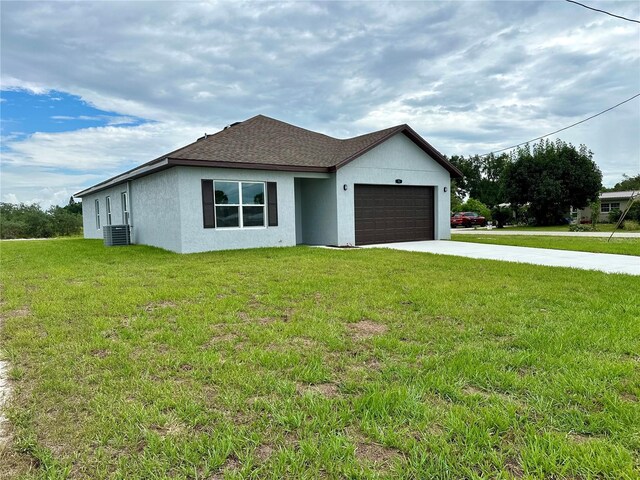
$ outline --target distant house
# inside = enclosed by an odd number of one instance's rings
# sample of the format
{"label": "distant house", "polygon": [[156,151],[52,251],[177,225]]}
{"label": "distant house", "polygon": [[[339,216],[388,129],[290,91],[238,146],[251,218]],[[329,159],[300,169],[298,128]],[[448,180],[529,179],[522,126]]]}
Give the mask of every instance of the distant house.
{"label": "distant house", "polygon": [[182,253],[229,249],[305,244],[339,246],[450,238],[450,179],[462,174],[436,150],[407,125],[400,125],[353,138],[340,140],[259,115],[245,121],[236,123],[213,135],[206,135],[193,143],[77,193],[83,199],[84,238],[102,238],[104,225],[130,224],[132,243],[147,244]]}
{"label": "distant house", "polygon": [[[606,192],[600,194],[600,210],[598,218],[598,222],[609,222],[609,212],[617,209],[623,211],[625,210],[633,194],[637,194],[639,192],[629,191],[622,191],[618,192]],[[591,219],[591,210],[590,206],[585,208],[576,210],[577,222],[584,222]]]}

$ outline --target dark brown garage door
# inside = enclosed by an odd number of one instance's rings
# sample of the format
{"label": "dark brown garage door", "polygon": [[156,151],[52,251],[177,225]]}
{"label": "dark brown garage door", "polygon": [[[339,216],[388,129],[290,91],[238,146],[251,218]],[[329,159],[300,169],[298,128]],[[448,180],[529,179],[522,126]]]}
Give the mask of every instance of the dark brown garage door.
{"label": "dark brown garage door", "polygon": [[357,245],[368,244],[413,241],[434,239],[434,192],[433,187],[389,185],[355,185],[355,240]]}

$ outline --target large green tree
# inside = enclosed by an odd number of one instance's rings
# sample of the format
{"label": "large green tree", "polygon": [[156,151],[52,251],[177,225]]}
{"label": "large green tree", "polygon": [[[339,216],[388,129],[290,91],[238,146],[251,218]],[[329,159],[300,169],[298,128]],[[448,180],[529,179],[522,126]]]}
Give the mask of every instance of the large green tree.
{"label": "large green tree", "polygon": [[456,155],[451,157],[450,160],[464,175],[462,179],[456,180],[456,189],[454,193],[462,200],[468,196],[478,200],[490,208],[505,201],[504,198],[503,175],[506,167],[510,162],[509,155],[505,154],[497,155],[491,154],[482,156],[477,155],[466,157]]}
{"label": "large green tree", "polygon": [[556,141],[542,140],[533,146],[527,145],[518,148],[513,156],[513,162],[507,164],[504,173],[505,199],[513,205],[522,205],[529,204],[529,213],[538,225],[551,225],[559,223],[572,206],[576,208],[583,208],[598,197],[601,188],[602,174],[593,160],[593,154],[583,145],[577,148],[571,144],[558,139]]}

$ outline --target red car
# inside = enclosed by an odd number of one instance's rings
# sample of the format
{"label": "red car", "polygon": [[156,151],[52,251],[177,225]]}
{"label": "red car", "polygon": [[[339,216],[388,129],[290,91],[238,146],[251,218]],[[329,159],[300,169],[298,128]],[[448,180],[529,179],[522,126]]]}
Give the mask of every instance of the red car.
{"label": "red car", "polygon": [[486,226],[487,224],[486,218],[482,216],[475,212],[458,212],[453,215],[450,220],[450,224],[452,228],[460,226],[464,227],[481,226]]}

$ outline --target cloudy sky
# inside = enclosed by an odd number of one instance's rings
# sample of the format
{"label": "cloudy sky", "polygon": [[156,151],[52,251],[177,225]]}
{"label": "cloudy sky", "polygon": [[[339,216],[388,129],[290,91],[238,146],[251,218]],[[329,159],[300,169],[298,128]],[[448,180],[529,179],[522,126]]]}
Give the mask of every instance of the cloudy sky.
{"label": "cloudy sky", "polygon": [[[551,132],[612,106],[640,92],[640,25],[598,13],[564,1],[462,2],[156,2],[1,2],[1,201],[65,204],[73,193],[233,123],[261,113],[309,129],[344,138],[406,122],[444,154],[483,154]],[[610,112],[558,135],[569,142],[588,145],[603,173],[605,185],[613,185],[625,174],[640,173],[640,97]],[[588,5],[635,19],[640,18],[639,1],[610,2],[583,0]]]}

